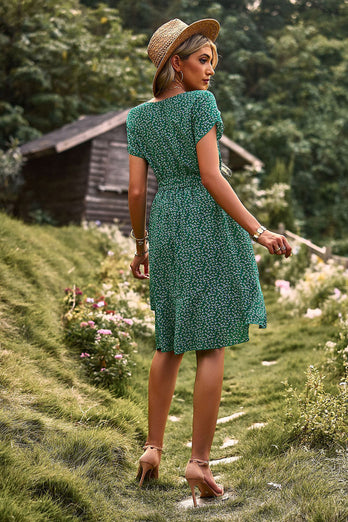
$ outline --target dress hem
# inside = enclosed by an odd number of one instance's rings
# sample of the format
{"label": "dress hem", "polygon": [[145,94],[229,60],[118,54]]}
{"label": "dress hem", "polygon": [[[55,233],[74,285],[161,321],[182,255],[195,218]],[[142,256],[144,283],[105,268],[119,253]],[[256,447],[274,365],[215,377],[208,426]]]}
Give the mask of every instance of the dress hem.
{"label": "dress hem", "polygon": [[[204,348],[205,347],[199,348],[191,348],[181,351],[173,349],[167,349],[169,350],[158,348],[156,346],[156,351],[159,351],[163,353],[169,353],[174,352],[175,355],[182,355],[188,352],[196,351],[202,351],[220,349],[224,347],[226,348],[230,348],[250,341],[249,333],[247,336],[239,340],[235,340],[231,342],[217,346]],[[266,329],[267,325],[264,323],[252,322],[254,323],[249,323],[245,324],[249,327],[251,325],[258,325],[260,329]]]}

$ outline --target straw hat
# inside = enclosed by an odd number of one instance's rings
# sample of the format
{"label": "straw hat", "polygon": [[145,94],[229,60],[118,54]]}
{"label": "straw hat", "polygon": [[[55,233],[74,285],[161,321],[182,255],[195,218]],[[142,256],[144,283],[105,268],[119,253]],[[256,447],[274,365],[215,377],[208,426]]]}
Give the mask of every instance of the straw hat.
{"label": "straw hat", "polygon": [[148,56],[157,68],[153,83],[153,92],[156,93],[156,83],[158,75],[163,68],[168,59],[178,46],[187,39],[195,34],[202,34],[214,42],[218,35],[220,27],[219,22],[214,19],[203,19],[188,25],[179,19],[176,18],[164,24],[157,29],[151,38],[147,48]]}

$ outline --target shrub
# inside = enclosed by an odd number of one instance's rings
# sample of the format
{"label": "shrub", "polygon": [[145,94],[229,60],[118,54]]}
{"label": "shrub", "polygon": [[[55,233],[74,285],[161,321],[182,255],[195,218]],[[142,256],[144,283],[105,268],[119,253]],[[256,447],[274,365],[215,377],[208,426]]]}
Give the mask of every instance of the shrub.
{"label": "shrub", "polygon": [[347,397],[347,382],[340,383],[337,395],[335,395],[324,390],[324,378],[315,366],[310,366],[306,372],[306,383],[304,392],[300,393],[287,384],[287,418],[293,438],[304,444],[311,446],[329,447],[333,444],[346,446],[348,434],[347,416],[348,412]]}
{"label": "shrub", "polygon": [[292,225],[291,211],[289,208],[289,199],[287,196],[290,190],[290,186],[288,182],[284,182],[278,179],[273,181],[269,186],[260,189],[260,177],[262,173],[256,171],[250,167],[247,167],[242,170],[233,172],[229,180],[232,186],[237,188],[238,196],[250,211],[255,214],[262,223],[268,227],[277,227],[280,222],[285,223],[287,227]]}
{"label": "shrub", "polygon": [[325,367],[334,375],[347,380],[348,374],[348,315],[344,318],[340,316],[339,325],[339,331],[337,341],[327,341],[324,347],[327,357]]}
{"label": "shrub", "polygon": [[310,257],[308,249],[306,247],[295,242],[291,242],[292,250],[292,256],[288,258],[275,256],[271,256],[266,249],[256,244],[254,246],[255,252],[257,257],[261,282],[268,285],[274,285],[276,280],[285,280],[290,282],[291,287],[295,286],[298,281],[303,277],[306,269],[310,264]]}
{"label": "shrub", "polygon": [[80,352],[80,358],[88,374],[95,384],[101,385],[110,388],[118,395],[124,394],[126,390],[126,384],[132,374],[130,368],[135,365],[131,355],[136,349],[136,344],[133,339],[131,328],[134,320],[126,318],[113,310],[109,309],[104,296],[83,298],[83,292],[78,288],[66,289],[64,322],[66,329],[66,339],[69,345]]}
{"label": "shrub", "polygon": [[300,314],[304,313],[307,318],[320,317],[324,321],[332,323],[338,320],[340,314],[348,312],[348,301],[346,291],[348,280],[348,271],[342,266],[337,264],[331,260],[326,263],[315,255],[312,255],[310,266],[306,269],[302,278],[296,283],[294,287],[290,287],[287,292],[283,292],[279,301],[285,305],[290,304],[294,312]]}
{"label": "shrub", "polygon": [[12,213],[21,187],[23,183],[23,179],[21,171],[23,160],[18,148],[16,142],[12,142],[10,148],[6,151],[0,150],[0,208],[11,214]]}

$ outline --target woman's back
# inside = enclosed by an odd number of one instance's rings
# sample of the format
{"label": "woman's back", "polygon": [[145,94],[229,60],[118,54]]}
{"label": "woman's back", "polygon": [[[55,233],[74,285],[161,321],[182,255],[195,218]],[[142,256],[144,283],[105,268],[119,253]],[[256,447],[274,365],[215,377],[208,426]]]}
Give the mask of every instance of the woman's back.
{"label": "woman's back", "polygon": [[197,90],[180,94],[157,102],[146,102],[131,110],[127,118],[128,150],[130,154],[145,158],[153,169],[160,186],[177,185],[201,182],[196,150],[196,143],[215,125],[217,126],[217,139],[221,138],[223,131],[223,126],[220,113],[217,107],[213,94],[208,91]]}
{"label": "woman's back", "polygon": [[266,326],[264,304],[258,281],[256,265],[249,236],[214,200],[202,183],[198,164],[196,144],[216,125],[218,141],[223,131],[221,116],[212,93],[197,89],[155,102],[147,102],[131,110],[127,120],[129,154],[144,158],[152,166],[159,183],[159,190],[152,204],[149,227],[151,276],[150,281],[150,296],[151,306],[156,312],[157,345],[161,351],[174,350],[177,354],[190,350],[209,349],[248,341],[248,329],[250,322]]}

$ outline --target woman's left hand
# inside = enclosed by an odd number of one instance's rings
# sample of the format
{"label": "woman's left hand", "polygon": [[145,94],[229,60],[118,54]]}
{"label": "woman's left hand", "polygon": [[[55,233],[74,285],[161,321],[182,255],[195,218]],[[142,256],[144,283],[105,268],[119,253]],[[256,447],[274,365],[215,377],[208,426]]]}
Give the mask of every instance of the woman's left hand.
{"label": "woman's left hand", "polygon": [[[134,277],[138,279],[149,279],[149,267],[148,252],[147,252],[141,256],[139,255],[135,255],[131,264],[130,265],[131,270]],[[144,267],[144,271],[142,274],[140,266],[143,265]]]}
{"label": "woman's left hand", "polygon": [[270,254],[283,255],[287,258],[291,255],[292,249],[285,236],[266,230],[258,238],[257,242],[267,248]]}

